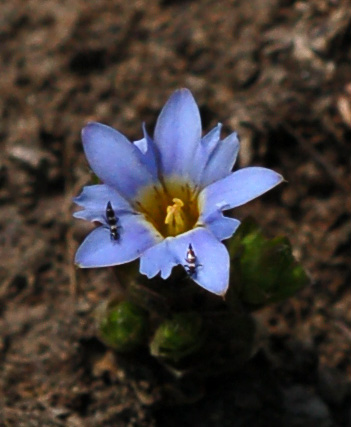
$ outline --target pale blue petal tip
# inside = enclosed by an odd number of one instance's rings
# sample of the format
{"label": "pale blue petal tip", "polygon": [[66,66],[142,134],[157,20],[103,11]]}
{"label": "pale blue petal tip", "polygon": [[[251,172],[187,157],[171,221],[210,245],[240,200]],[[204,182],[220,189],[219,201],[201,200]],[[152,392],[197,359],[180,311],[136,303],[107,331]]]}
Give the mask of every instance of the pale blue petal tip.
{"label": "pale blue petal tip", "polygon": [[281,175],[269,169],[258,167],[248,167],[237,171],[214,183],[205,188],[200,195],[200,199],[202,207],[202,216],[206,217],[214,211],[216,207],[221,205],[227,207],[224,209],[231,209],[242,205],[256,198],[270,190],[282,182],[283,178]]}

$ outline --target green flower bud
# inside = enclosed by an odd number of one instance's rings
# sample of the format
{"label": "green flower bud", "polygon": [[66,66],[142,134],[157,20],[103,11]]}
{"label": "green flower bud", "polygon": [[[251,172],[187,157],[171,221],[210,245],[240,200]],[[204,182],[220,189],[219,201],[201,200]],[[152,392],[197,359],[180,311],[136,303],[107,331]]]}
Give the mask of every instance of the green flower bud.
{"label": "green flower bud", "polygon": [[232,286],[236,288],[239,298],[246,303],[253,306],[258,306],[282,300],[293,295],[300,289],[307,284],[309,280],[307,275],[301,266],[294,259],[290,242],[286,237],[278,237],[271,239],[267,239],[257,225],[250,219],[243,221],[243,222],[234,238],[234,242],[230,246],[230,251],[233,270],[233,275],[235,282]]}
{"label": "green flower bud", "polygon": [[165,358],[174,362],[177,362],[186,356],[188,356],[196,352],[200,347],[203,341],[204,336],[202,318],[196,313],[179,313],[172,316],[172,318],[165,321],[159,326],[151,342],[150,347],[151,353],[153,356]]}
{"label": "green flower bud", "polygon": [[129,352],[142,345],[145,340],[147,320],[146,313],[136,305],[128,301],[121,301],[123,302],[107,304],[104,308],[100,308],[98,315],[98,319],[99,335],[102,341],[116,350],[120,352]]}

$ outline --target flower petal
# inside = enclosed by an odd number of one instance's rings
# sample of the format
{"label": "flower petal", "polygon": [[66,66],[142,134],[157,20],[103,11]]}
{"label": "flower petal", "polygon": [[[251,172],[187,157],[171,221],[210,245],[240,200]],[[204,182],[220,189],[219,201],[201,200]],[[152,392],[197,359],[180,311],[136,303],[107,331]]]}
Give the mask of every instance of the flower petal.
{"label": "flower petal", "polygon": [[134,145],[139,149],[142,160],[145,165],[156,180],[158,178],[157,155],[157,150],[153,140],[148,134],[146,130],[144,122],[142,126],[144,137],[140,140],[134,141]]}
{"label": "flower petal", "polygon": [[115,211],[128,211],[132,212],[132,208],[130,205],[115,189],[108,185],[104,184],[85,186],[82,191],[80,195],[74,198],[74,202],[78,205],[88,210],[105,210],[108,201],[110,201]]}
{"label": "flower petal", "polygon": [[81,210],[73,213],[73,217],[80,219],[86,220],[92,222],[99,222],[102,224],[106,222],[105,214],[104,214],[102,210]]}
{"label": "flower petal", "polygon": [[219,123],[205,135],[203,137],[201,141],[201,145],[206,148],[209,153],[210,153],[215,149],[217,145],[220,141],[220,135],[222,127],[222,123]]}
{"label": "flower petal", "polygon": [[98,221],[102,223],[106,223],[106,207],[108,202],[110,201],[115,212],[119,217],[121,213],[132,213],[133,210],[129,203],[116,191],[110,186],[103,184],[95,185],[85,186],[82,192],[78,197],[74,198],[74,202],[78,205],[84,207],[85,209],[74,213],[73,216],[79,219],[84,219],[90,221]]}
{"label": "flower petal", "polygon": [[284,179],[281,175],[269,169],[258,167],[250,167],[239,170],[220,180],[215,182],[207,187],[200,193],[199,198],[200,211],[204,220],[217,209],[226,210],[239,206],[246,203],[268,191],[283,181]]}
{"label": "flower petal", "polygon": [[223,214],[219,209],[210,214],[206,219],[207,220],[202,220],[202,217],[199,218],[199,224],[200,224],[206,227],[214,234],[217,239],[221,241],[229,238],[233,235],[240,224],[240,221],[236,219],[227,217],[223,215]]}
{"label": "flower petal", "polygon": [[229,281],[229,255],[224,245],[217,240],[209,230],[200,227],[176,237],[166,239],[162,243],[147,250],[141,257],[140,272],[147,275],[149,278],[154,277],[160,270],[162,279],[168,278],[172,269],[176,264],[187,265],[185,260],[189,244],[192,244],[197,260],[197,265],[196,272],[191,278],[202,287],[213,293],[223,296],[227,289]]}
{"label": "flower petal", "polygon": [[154,136],[154,140],[160,154],[161,171],[165,175],[175,175],[188,176],[190,171],[194,166],[193,162],[195,150],[201,139],[201,121],[198,107],[191,93],[188,89],[182,89],[177,91],[172,95],[163,108],[158,118],[155,129]]}
{"label": "flower petal", "polygon": [[211,154],[204,168],[201,179],[201,187],[203,188],[214,182],[215,182],[229,175],[232,170],[236,160],[239,149],[239,142],[238,138],[237,133],[234,132],[227,137],[223,140],[218,143]]}
{"label": "flower petal", "polygon": [[111,239],[109,227],[104,226],[98,227],[89,234],[78,249],[75,259],[76,264],[82,268],[107,267],[126,263],[138,258],[145,250],[161,241],[162,237],[156,232],[156,230],[145,221],[141,215],[120,215],[118,225],[121,227],[119,231],[120,237],[118,241]]}
{"label": "flower petal", "polygon": [[174,266],[177,265],[177,261],[173,253],[169,249],[169,242],[171,238],[167,238],[160,243],[150,248],[141,255],[140,262],[140,273],[145,274],[149,279],[155,276],[161,271],[161,276],[164,280],[169,277]]}
{"label": "flower petal", "polygon": [[220,141],[220,135],[222,124],[218,123],[216,127],[214,128],[202,138],[199,144],[197,144],[192,161],[192,167],[190,168],[189,175],[190,178],[199,188],[202,181],[202,175],[203,177],[205,167],[209,160],[213,152]]}
{"label": "flower petal", "polygon": [[85,153],[88,161],[91,167],[96,174],[104,183],[113,186],[121,195],[130,200],[138,191],[142,187],[152,183],[155,179],[149,171],[145,164],[143,164],[139,149],[135,146],[122,134],[110,127],[99,123],[89,123],[82,131],[82,139]]}
{"label": "flower petal", "polygon": [[185,258],[190,243],[195,253],[197,266],[195,274],[191,278],[198,284],[205,289],[217,295],[224,295],[229,285],[229,255],[225,246],[215,238],[211,232],[204,228],[196,228],[196,229],[182,235],[170,241],[169,248],[175,255],[179,264],[186,265]]}

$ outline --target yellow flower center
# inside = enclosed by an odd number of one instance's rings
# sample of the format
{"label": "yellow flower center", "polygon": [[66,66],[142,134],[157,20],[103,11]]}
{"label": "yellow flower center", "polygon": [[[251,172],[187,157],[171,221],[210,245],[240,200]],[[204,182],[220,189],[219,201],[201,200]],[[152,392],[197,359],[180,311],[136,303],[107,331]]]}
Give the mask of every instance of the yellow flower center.
{"label": "yellow flower center", "polygon": [[182,200],[177,198],[173,198],[174,205],[167,206],[167,214],[164,222],[168,226],[168,230],[170,235],[176,235],[181,233],[184,229],[185,224],[184,213],[182,210],[184,204]]}
{"label": "yellow flower center", "polygon": [[174,178],[161,185],[144,188],[137,196],[134,205],[135,209],[144,215],[148,221],[152,224],[163,237],[176,236],[194,228],[197,222],[199,216],[199,212],[197,200],[197,193],[193,191],[189,184],[179,179]]}

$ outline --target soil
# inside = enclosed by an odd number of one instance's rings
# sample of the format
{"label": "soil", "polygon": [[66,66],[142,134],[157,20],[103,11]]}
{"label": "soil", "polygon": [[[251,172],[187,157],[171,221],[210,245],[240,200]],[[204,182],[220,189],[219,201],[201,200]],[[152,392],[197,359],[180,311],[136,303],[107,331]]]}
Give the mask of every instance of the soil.
{"label": "soil", "polygon": [[[14,0],[0,3],[0,115],[1,162],[0,167],[0,357],[0,425],[9,426],[310,426],[351,426],[351,224],[350,220],[351,112],[351,6],[349,0],[226,0],[220,1],[150,0],[126,1],[97,0]],[[111,269],[80,271],[73,266],[74,252],[90,228],[86,222],[72,219],[72,198],[92,178],[81,148],[80,130],[89,119],[115,126],[132,140],[140,139],[142,120],[151,132],[159,110],[174,89],[188,86],[199,103],[205,131],[221,120],[225,133],[238,130],[242,145],[238,166],[261,165],[282,173],[288,182],[256,201],[236,210],[236,217],[254,216],[269,236],[285,234],[291,239],[296,257],[301,260],[311,277],[311,285],[289,300],[256,312],[256,317],[269,332],[258,354],[238,373],[211,378],[200,389],[186,383],[176,405],[161,396],[157,369],[139,358],[117,357],[95,337],[93,310],[116,291],[116,281]]]}

